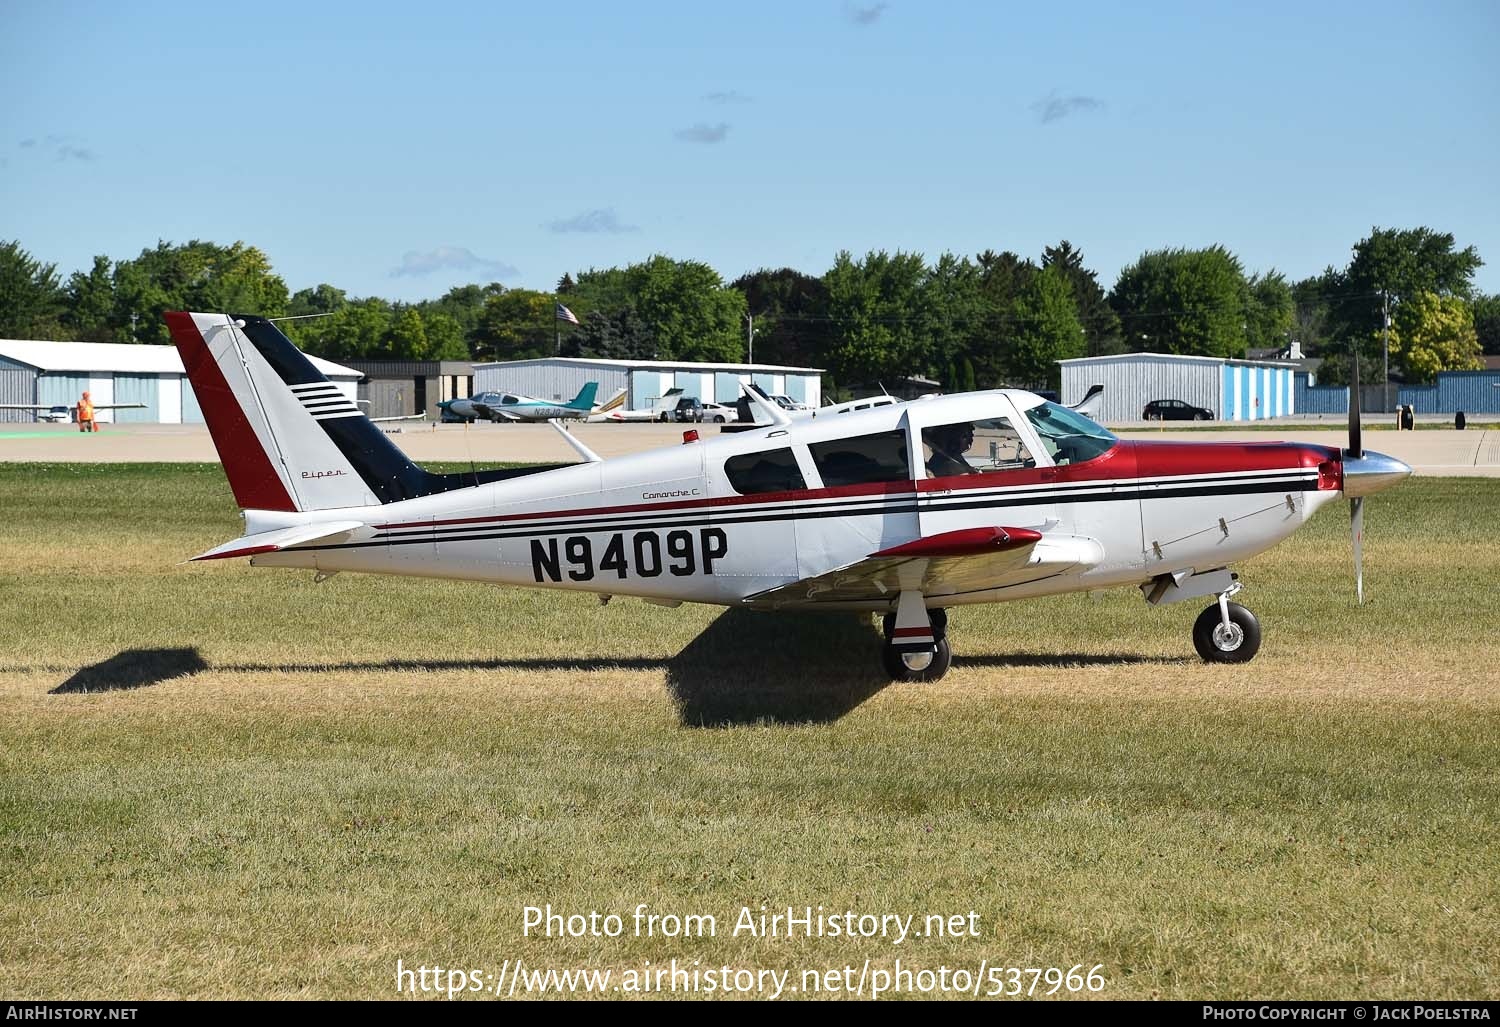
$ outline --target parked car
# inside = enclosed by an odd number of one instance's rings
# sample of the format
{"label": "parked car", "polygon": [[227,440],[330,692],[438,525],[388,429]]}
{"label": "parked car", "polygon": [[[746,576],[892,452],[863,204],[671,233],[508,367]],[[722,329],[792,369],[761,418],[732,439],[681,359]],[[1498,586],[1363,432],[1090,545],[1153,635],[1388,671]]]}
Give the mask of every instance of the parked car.
{"label": "parked car", "polygon": [[38,411],[37,418],[41,421],[55,423],[68,423],[74,419],[74,408],[66,405],[55,405],[46,411]]}
{"label": "parked car", "polygon": [[719,423],[731,423],[737,419],[737,412],[734,408],[715,403],[706,402],[702,404],[703,411],[702,420],[706,422]]}
{"label": "parked car", "polygon": [[662,422],[700,422],[705,420],[703,403],[696,397],[683,397],[678,400],[676,406],[661,412],[659,418]]}
{"label": "parked car", "polygon": [[1179,400],[1154,400],[1147,404],[1142,415],[1145,420],[1211,420],[1215,417],[1212,410],[1191,405]]}

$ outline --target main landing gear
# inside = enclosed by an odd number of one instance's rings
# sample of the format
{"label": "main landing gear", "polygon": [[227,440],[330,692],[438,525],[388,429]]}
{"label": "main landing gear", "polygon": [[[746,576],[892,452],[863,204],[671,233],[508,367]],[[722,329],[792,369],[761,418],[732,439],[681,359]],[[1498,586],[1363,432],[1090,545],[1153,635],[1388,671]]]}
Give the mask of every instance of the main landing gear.
{"label": "main landing gear", "polygon": [[1231,588],[1219,594],[1217,602],[1204,610],[1195,621],[1192,634],[1195,649],[1206,662],[1231,663],[1248,662],[1258,651],[1261,641],[1261,630],[1258,620],[1250,610],[1228,599],[1243,587],[1237,580]]}
{"label": "main landing gear", "polygon": [[901,592],[896,612],[884,615],[883,626],[885,640],[882,650],[882,662],[887,673],[894,682],[936,682],[944,676],[951,663],[951,649],[946,637],[947,615],[943,609],[927,609],[921,593]]}

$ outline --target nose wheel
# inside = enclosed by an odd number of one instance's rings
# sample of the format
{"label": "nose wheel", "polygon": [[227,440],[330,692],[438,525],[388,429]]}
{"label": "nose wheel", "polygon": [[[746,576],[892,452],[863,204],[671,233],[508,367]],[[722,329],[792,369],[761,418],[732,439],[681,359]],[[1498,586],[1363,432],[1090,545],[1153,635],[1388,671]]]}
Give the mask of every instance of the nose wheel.
{"label": "nose wheel", "polygon": [[1261,632],[1258,620],[1250,610],[1236,603],[1229,602],[1228,598],[1237,588],[1220,595],[1217,603],[1204,610],[1193,625],[1193,640],[1195,648],[1205,662],[1228,663],[1244,663],[1253,658],[1260,648]]}

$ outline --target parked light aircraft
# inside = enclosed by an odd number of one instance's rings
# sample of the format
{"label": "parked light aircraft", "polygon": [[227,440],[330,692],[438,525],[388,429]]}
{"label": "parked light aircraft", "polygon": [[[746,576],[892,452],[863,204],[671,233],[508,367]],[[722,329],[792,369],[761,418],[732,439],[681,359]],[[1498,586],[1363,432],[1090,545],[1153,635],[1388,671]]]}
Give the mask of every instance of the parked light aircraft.
{"label": "parked light aircraft", "polygon": [[1289,443],[1123,441],[1072,410],[1018,389],[959,394],[795,421],[757,396],[772,424],[706,441],[689,429],[681,445],[604,461],[566,434],[583,462],[559,466],[438,475],[414,464],[353,406],[329,411],[308,401],[326,381],[272,323],[260,317],[170,312],[166,317],[246,522],[245,535],[193,559],[250,557],[255,565],[312,569],[321,577],[343,571],[429,576],[636,596],[668,605],[690,602],[775,609],[848,609],[884,614],[883,666],[896,680],[937,680],[952,659],[945,610],[954,606],[1117,586],[1138,586],[1150,605],[1212,598],[1192,629],[1195,648],[1209,662],[1244,662],[1258,651],[1262,634],[1255,616],[1231,599],[1241,586],[1228,566],[1275,545],[1340,495],[1351,499],[1358,587],[1364,497],[1409,475],[1405,463],[1361,449],[1355,386],[1348,450]]}
{"label": "parked light aircraft", "polygon": [[[55,422],[73,420],[77,420],[77,404],[70,405],[54,404],[0,404],[0,409],[25,410],[37,411],[37,420]],[[145,409],[147,404],[138,402],[119,404],[93,404],[92,408],[95,412],[107,410],[128,409]]]}
{"label": "parked light aircraft", "polygon": [[516,421],[537,422],[558,419],[586,419],[593,411],[598,382],[589,382],[567,403],[539,399],[514,393],[487,391],[474,396],[442,401],[438,405],[445,414],[465,420],[481,418],[493,421]]}

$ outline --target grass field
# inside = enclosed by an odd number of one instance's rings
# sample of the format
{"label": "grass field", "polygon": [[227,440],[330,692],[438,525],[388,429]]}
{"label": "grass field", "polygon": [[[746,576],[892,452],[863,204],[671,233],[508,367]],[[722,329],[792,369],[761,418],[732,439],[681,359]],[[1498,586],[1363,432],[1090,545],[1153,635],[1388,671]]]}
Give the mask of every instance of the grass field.
{"label": "grass field", "polygon": [[[1500,998],[1500,480],[1416,478],[1366,504],[1366,607],[1354,607],[1346,511],[1332,506],[1295,538],[1239,568],[1266,633],[1261,654],[1247,667],[1204,666],[1191,653],[1196,602],[1153,611],[1131,590],[954,611],[954,669],[940,685],[890,686],[879,675],[876,628],[852,615],[794,616],[598,601],[589,596],[346,575],[315,585],[310,573],[179,562],[239,533],[239,520],[218,466],[0,464],[0,997],[395,997],[395,962],[495,970],[519,958],[529,967],[636,969],[670,963],[792,970],[852,967],[1101,967],[1107,997]],[[764,906],[898,914],[977,913],[979,937],[876,939],[731,937],[738,910]],[[550,903],[554,910],[623,914],[621,938],[523,937],[522,908]],[[633,937],[630,914],[642,902],[653,912],[717,916],[714,938]]]}

